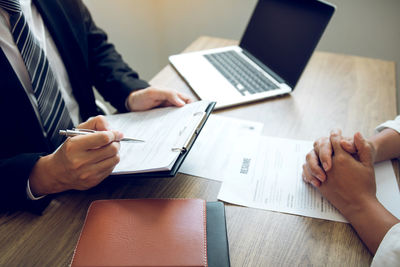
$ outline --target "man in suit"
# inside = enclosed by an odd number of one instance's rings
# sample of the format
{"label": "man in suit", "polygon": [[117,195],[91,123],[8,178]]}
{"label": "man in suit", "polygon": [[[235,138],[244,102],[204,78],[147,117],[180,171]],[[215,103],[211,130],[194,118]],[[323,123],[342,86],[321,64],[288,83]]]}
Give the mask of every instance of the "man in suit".
{"label": "man in suit", "polygon": [[[120,112],[146,110],[157,106],[172,105],[181,106],[191,101],[186,97],[176,92],[151,88],[148,83],[138,78],[138,74],[125,63],[112,44],[108,43],[106,34],[96,26],[84,4],[79,0],[0,0],[0,68],[1,86],[0,109],[3,119],[0,142],[0,210],[28,209],[39,213],[46,207],[51,198],[45,196],[72,189],[85,190],[98,184],[109,175],[119,160],[118,152],[121,133],[109,130],[103,117],[99,116],[92,88],[93,86]],[[74,126],[92,129],[102,132],[84,136],[78,136],[62,140],[57,131]]]}

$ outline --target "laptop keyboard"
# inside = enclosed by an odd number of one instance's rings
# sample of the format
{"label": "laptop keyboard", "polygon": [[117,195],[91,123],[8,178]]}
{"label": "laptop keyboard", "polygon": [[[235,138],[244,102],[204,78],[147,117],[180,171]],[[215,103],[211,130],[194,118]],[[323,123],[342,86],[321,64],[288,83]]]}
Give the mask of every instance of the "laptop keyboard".
{"label": "laptop keyboard", "polygon": [[238,54],[236,51],[228,51],[224,52],[203,55],[242,95],[254,94],[276,89],[280,88],[270,80]]}

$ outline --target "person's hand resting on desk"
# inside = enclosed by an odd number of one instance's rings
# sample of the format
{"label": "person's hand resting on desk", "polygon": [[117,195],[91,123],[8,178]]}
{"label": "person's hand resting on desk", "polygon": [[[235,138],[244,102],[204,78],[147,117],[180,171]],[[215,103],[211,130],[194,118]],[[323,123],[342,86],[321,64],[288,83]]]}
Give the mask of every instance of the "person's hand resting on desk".
{"label": "person's hand resting on desk", "polygon": [[[329,137],[321,137],[314,142],[314,149],[309,152],[306,157],[306,164],[303,166],[304,172],[303,171],[305,181],[312,184],[317,187],[326,180],[326,172],[329,171],[332,166],[332,162],[333,148]],[[375,163],[399,157],[400,155],[400,135],[394,130],[386,127],[384,130],[366,140],[371,148],[372,155],[374,164]],[[357,158],[357,150],[354,143],[354,137],[343,137],[340,141],[341,147],[350,154]]]}
{"label": "person's hand resting on desk", "polygon": [[175,106],[180,107],[186,104],[193,102],[190,98],[183,94],[172,90],[159,89],[153,87],[149,87],[144,89],[133,92],[130,94],[127,100],[127,106],[130,111],[142,111],[158,107]]}
{"label": "person's hand resting on desk", "polygon": [[[376,197],[376,190],[375,177],[373,165],[376,159],[381,160],[390,154],[382,152],[382,136],[387,137],[387,132],[383,131],[369,141],[365,140],[360,133],[356,133],[353,138],[343,138],[340,131],[337,130],[332,132],[329,138],[323,138],[318,140],[314,145],[314,149],[306,156],[306,162],[303,166],[303,181],[313,184],[330,203],[336,207],[351,224],[372,253],[375,254],[381,242],[386,234],[399,220],[383,207]],[[390,136],[393,131],[389,130]]]}

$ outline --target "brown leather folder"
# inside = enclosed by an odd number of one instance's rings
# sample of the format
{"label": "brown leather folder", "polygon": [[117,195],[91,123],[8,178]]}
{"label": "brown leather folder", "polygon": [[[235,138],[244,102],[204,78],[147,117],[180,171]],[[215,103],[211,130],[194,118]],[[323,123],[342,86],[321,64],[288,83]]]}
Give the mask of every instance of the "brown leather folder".
{"label": "brown leather folder", "polygon": [[207,266],[206,213],[206,204],[204,200],[196,199],[127,199],[125,200],[101,200],[93,202],[89,208],[85,222],[70,266],[196,266]]}

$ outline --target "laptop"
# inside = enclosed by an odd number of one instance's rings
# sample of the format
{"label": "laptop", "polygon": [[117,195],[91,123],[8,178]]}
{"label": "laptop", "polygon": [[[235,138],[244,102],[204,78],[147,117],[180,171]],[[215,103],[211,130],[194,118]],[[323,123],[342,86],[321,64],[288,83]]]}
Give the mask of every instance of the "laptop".
{"label": "laptop", "polygon": [[239,45],[169,56],[169,60],[171,64],[184,79],[200,99],[216,101],[216,109],[223,108],[289,93],[293,91],[298,81],[335,10],[335,6],[323,1],[315,0],[259,0],[255,8]]}

